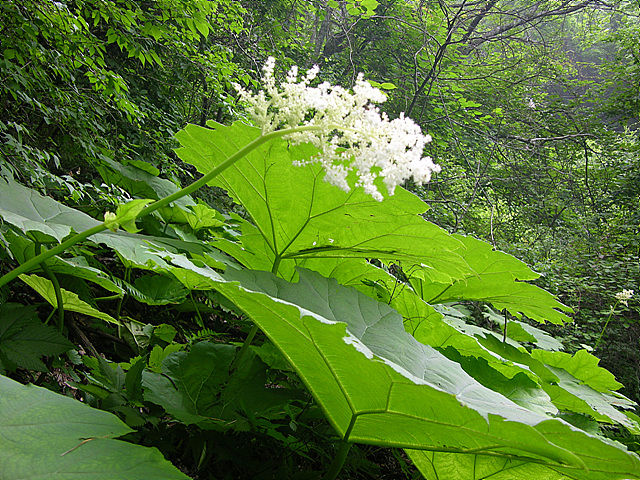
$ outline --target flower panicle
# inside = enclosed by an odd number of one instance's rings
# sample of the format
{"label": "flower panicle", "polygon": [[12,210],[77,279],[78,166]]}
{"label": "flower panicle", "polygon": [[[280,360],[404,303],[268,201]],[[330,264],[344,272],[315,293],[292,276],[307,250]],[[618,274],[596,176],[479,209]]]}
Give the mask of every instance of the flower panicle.
{"label": "flower panicle", "polygon": [[326,173],[325,180],[346,191],[351,190],[347,178],[351,171],[357,172],[356,187],[363,187],[364,191],[378,201],[384,199],[374,182],[380,176],[390,195],[393,195],[396,186],[411,178],[420,185],[429,182],[433,173],[441,170],[429,157],[423,157],[424,146],[432,140],[429,135],[423,134],[419,126],[409,118],[404,116],[391,120],[375,106],[387,100],[385,94],[364,80],[364,74],[359,74],[351,92],[342,87],[323,82],[314,87],[310,86],[320,71],[316,65],[299,79],[298,68],[294,66],[290,69],[284,82],[277,87],[274,79],[275,59],[270,56],[263,68],[262,84],[264,89],[254,95],[238,85],[234,85],[242,101],[247,104],[247,112],[263,134],[303,126],[312,128],[283,136],[294,144],[310,143],[320,150],[319,155],[296,164],[321,163]]}
{"label": "flower panicle", "polygon": [[617,293],[615,296],[616,300],[618,301],[626,306],[628,306],[628,302],[634,294],[634,290],[631,290],[623,289],[622,292]]}

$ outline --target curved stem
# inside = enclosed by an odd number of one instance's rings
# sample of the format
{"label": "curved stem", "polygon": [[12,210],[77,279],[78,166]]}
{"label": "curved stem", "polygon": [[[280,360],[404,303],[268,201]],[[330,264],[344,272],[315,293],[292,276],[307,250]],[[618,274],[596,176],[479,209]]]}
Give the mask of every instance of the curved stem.
{"label": "curved stem", "polygon": [[350,435],[354,427],[358,417],[358,414],[353,414],[349,425],[342,439],[336,455],[329,468],[321,480],[334,480],[341,471],[352,444],[349,440]]}
{"label": "curved stem", "polygon": [[92,235],[99,233],[107,229],[107,227],[101,224],[93,227],[72,237],[58,245],[39,254],[20,265],[0,278],[0,287],[6,284],[20,275],[29,271],[36,267],[48,259],[63,252],[77,243],[86,239]]}
{"label": "curved stem", "polygon": [[[253,340],[259,329],[258,325],[254,324],[248,334],[241,348],[233,362],[230,368],[231,371],[235,370],[251,344]],[[271,271],[275,276],[279,268],[280,262],[282,257],[277,254]]]}
{"label": "curved stem", "polygon": [[594,347],[595,351],[598,347],[602,339],[604,333],[608,325],[609,321],[610,321],[615,310],[615,306],[616,308],[619,302],[619,300],[612,308],[608,318],[602,330],[596,343]]}
{"label": "curved stem", "polygon": [[193,304],[197,317],[198,321],[198,325],[202,328],[204,328],[204,322],[200,312],[197,306],[197,304],[193,295],[193,291],[191,289],[189,292],[189,296]]}
{"label": "curved stem", "polygon": [[[262,144],[276,138],[295,133],[306,131],[320,130],[322,127],[312,126],[303,126],[270,132],[255,139],[198,180],[171,195],[163,198],[152,203],[140,211],[137,218],[141,218],[181,198],[194,192],[206,184],[216,176]],[[63,252],[67,249],[91,236],[108,229],[103,222],[70,238],[58,245],[42,253],[20,265],[0,278],[0,287],[13,280],[21,274],[29,271],[48,259]]]}
{"label": "curved stem", "polygon": [[352,445],[352,443],[346,440],[342,440],[335,457],[332,463],[329,468],[325,474],[322,478],[322,480],[334,480],[341,471],[345,461],[348,453]]}
{"label": "curved stem", "polygon": [[[56,304],[58,315],[58,328],[60,333],[62,333],[64,325],[64,306],[62,297],[61,288],[57,278],[45,262],[42,262],[41,267],[51,282],[53,286],[56,299]],[[35,254],[41,254],[41,246],[40,242],[35,242]]]}
{"label": "curved stem", "polygon": [[[116,309],[115,317],[118,322],[120,322],[121,312],[125,301],[127,297],[126,293],[119,297],[119,300]],[[130,275],[131,271],[129,266],[125,268],[124,280],[126,283],[130,283]]]}
{"label": "curved stem", "polygon": [[59,332],[62,333],[64,325],[64,305],[60,285],[55,275],[44,262],[41,266],[46,275],[48,276],[51,281],[54,288],[57,306],[58,318],[57,320]]}

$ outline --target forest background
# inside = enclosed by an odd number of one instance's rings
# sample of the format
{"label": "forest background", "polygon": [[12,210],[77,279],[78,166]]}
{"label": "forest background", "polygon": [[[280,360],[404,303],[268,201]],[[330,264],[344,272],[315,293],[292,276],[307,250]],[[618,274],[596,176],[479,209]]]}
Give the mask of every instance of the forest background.
{"label": "forest background", "polygon": [[[565,353],[588,349],[624,386],[620,393],[640,402],[640,309],[635,296],[621,302],[615,295],[625,290],[637,290],[640,277],[640,144],[637,136],[640,113],[640,4],[625,0],[454,1],[364,0],[115,0],[8,1],[0,4],[0,96],[1,174],[57,201],[98,218],[133,198],[155,198],[200,176],[196,169],[177,157],[175,135],[189,123],[205,127],[207,119],[227,125],[246,116],[233,84],[256,89],[267,57],[275,57],[280,78],[294,64],[304,70],[318,64],[320,80],[349,87],[360,73],[389,97],[380,108],[394,119],[404,112],[434,138],[426,151],[442,169],[426,186],[405,185],[429,207],[423,217],[449,232],[474,236],[524,261],[541,275],[535,282],[573,309],[571,324],[538,326],[563,343]],[[41,369],[0,356],[0,368],[16,381],[41,385],[118,414],[138,430],[138,442],[155,446],[192,478],[270,478],[262,466],[296,470],[273,452],[289,442],[272,430],[254,444],[239,436],[225,437],[226,448],[213,433],[195,435],[186,424],[172,429],[160,415],[133,413],[139,401],[122,394],[116,378],[107,380],[101,366],[84,357],[69,358],[44,350],[31,352],[34,358],[46,357]],[[231,307],[209,292],[186,292],[164,285],[176,298],[151,300],[151,289],[112,253],[75,247],[74,256],[95,259],[121,273],[123,293],[107,307],[85,281],[60,273],[64,288],[88,304],[109,310],[113,318],[156,316],[157,323],[184,327],[148,335],[147,346],[170,346],[181,337],[186,342],[215,338],[242,343],[248,328],[225,326]],[[129,344],[142,333],[67,316],[64,335],[108,360],[133,363]],[[373,446],[350,451],[349,478],[408,478],[415,473],[402,454]],[[325,426],[313,425],[313,440],[306,436],[304,456],[311,470],[322,471],[331,462],[333,441]],[[246,211],[217,187],[196,192],[193,197],[226,215],[246,216]],[[48,316],[28,285],[16,281],[1,288],[1,304],[39,305],[40,318]],[[500,315],[477,301],[464,303],[469,323],[499,331]],[[6,211],[2,228],[1,266],[3,275],[20,263]],[[0,352],[10,344],[11,336],[0,327]],[[403,279],[402,266],[390,264],[390,271]],[[253,456],[244,451],[249,445],[260,451]],[[156,227],[150,220],[143,228],[152,233]],[[194,238],[205,231],[191,225]],[[637,450],[634,436],[625,443]]]}

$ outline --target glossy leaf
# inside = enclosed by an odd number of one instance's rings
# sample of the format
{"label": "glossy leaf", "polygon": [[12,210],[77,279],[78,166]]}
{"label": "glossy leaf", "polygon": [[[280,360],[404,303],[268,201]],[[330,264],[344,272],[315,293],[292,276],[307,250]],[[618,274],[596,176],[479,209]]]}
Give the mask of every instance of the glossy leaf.
{"label": "glossy leaf", "polygon": [[[66,206],[29,188],[20,185],[12,180],[7,180],[0,177],[0,216],[7,222],[13,225],[33,239],[43,242],[61,241],[73,233],[78,233],[102,224],[83,212]],[[164,252],[188,251],[197,254],[210,256],[212,261],[216,261],[219,267],[224,269],[228,263],[235,264],[229,257],[201,242],[196,243],[168,238],[161,238],[119,231],[115,232],[105,231],[91,236],[88,240],[104,244],[117,252],[126,266],[134,266],[151,270],[169,267],[163,259]]]}

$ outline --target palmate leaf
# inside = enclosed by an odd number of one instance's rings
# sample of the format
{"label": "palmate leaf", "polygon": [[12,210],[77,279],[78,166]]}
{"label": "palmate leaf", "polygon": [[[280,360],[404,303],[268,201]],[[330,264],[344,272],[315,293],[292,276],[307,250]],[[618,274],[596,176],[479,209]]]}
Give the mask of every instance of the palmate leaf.
{"label": "palmate leaf", "polygon": [[[445,479],[468,480],[568,480],[584,478],[580,476],[575,476],[570,473],[560,472],[543,465],[515,460],[477,455],[463,455],[441,452],[430,452],[411,450],[406,450],[409,457],[422,474],[426,480],[441,480]],[[606,480],[611,477],[597,473],[589,478]]]}
{"label": "palmate leaf", "polygon": [[534,358],[550,366],[564,369],[585,384],[600,392],[606,392],[610,390],[616,390],[624,386],[616,381],[614,375],[605,369],[598,366],[600,359],[599,359],[585,350],[581,350],[577,352],[572,356],[563,352],[551,352],[540,350],[536,350],[531,353]]}
{"label": "palmate leaf", "polygon": [[428,276],[429,272],[424,272],[421,276],[419,270],[411,274],[411,283],[418,294],[428,303],[444,303],[462,300],[477,300],[490,303],[498,310],[506,309],[512,314],[518,317],[523,314],[530,318],[543,323],[547,321],[558,325],[571,320],[564,312],[572,312],[571,308],[564,305],[549,293],[533,285],[527,284],[524,280],[533,280],[539,276],[518,259],[503,252],[494,251],[488,243],[469,237],[453,235],[467,247],[461,254],[474,271],[476,275],[451,283],[433,281]]}
{"label": "palmate leaf", "polygon": [[[236,202],[242,204],[251,216],[255,226],[244,223],[242,245],[245,249],[244,264],[253,268],[271,270],[274,264],[279,265],[281,274],[286,277],[293,272],[293,259],[308,257],[345,257],[397,259],[429,265],[431,276],[445,282],[473,274],[458,253],[464,246],[440,228],[422,219],[419,215],[426,210],[426,205],[416,196],[400,188],[396,189],[396,194],[379,203],[358,188],[347,193],[325,182],[323,169],[317,165],[294,167],[292,162],[308,159],[318,152],[308,144],[290,148],[286,141],[276,139],[255,150],[213,179],[211,184],[224,188]],[[193,165],[201,172],[208,172],[260,135],[260,130],[237,122],[230,128],[210,121],[207,128],[191,125],[176,135],[183,147],[176,151],[182,160]],[[265,255],[271,267],[264,268]]]}
{"label": "palmate leaf", "polygon": [[[461,319],[454,322],[450,314],[454,312],[453,308],[437,305],[438,309],[450,313],[445,316],[422,300],[411,287],[398,281],[382,269],[356,259],[334,259],[330,262],[326,259],[307,259],[300,264],[328,277],[335,278],[340,284],[353,287],[373,298],[379,299],[397,310],[403,317],[406,330],[420,342],[431,346],[441,351],[447,351],[453,348],[461,355],[485,360],[491,368],[508,378],[521,374],[525,374],[535,381],[539,381],[536,375],[525,366],[519,365],[505,359],[479,342],[476,336],[497,335],[493,332],[466,324]],[[549,411],[549,397],[540,389],[536,389],[536,394],[526,401],[530,403],[515,402],[530,408],[535,408],[539,405],[545,405],[545,411]]]}
{"label": "palmate leaf", "polygon": [[[247,313],[271,339],[295,369],[316,398],[339,435],[354,442],[457,453],[463,455],[474,453],[517,461],[539,463],[560,478],[567,471],[575,479],[618,478],[637,478],[640,473],[640,460],[622,447],[584,433],[559,420],[529,411],[477,383],[456,364],[429,347],[418,343],[404,331],[401,317],[389,307],[312,272],[300,270],[300,282],[293,285],[265,272],[229,271],[224,278],[241,281],[242,287],[229,283],[219,283],[217,288]],[[217,274],[213,273],[209,276],[214,281]]]}
{"label": "palmate leaf", "polygon": [[[540,385],[547,393],[556,407],[563,412],[584,414],[606,423],[617,423],[623,425],[632,432],[639,431],[639,426],[635,419],[616,409],[621,408],[628,409],[633,408],[635,404],[614,390],[621,386],[608,371],[601,368],[588,356],[588,352],[578,352],[573,356],[559,352],[548,352],[541,350],[533,350],[530,354],[523,349],[516,349],[511,345],[501,342],[492,334],[479,339],[481,344],[506,360],[526,366],[538,376]],[[554,360],[562,359],[569,369],[573,370],[573,375],[564,369],[564,365],[551,366],[540,361],[552,353],[548,361],[553,362],[553,357],[560,353]],[[581,376],[593,382],[595,389],[576,377]]]}
{"label": "palmate leaf", "polygon": [[113,414],[91,408],[73,399],[33,385],[24,386],[6,377],[0,376],[0,479],[10,480],[129,480],[138,478],[148,480],[185,480],[189,478],[164,459],[158,450],[120,441],[115,439],[133,431]]}
{"label": "palmate leaf", "polygon": [[44,355],[58,355],[75,347],[67,339],[53,328],[44,324],[39,320],[34,307],[11,303],[0,304],[0,365],[4,364],[5,368],[13,370],[13,366],[39,371],[47,371],[47,367],[39,358]]}
{"label": "palmate leaf", "polygon": [[230,366],[235,357],[236,347],[204,341],[195,344],[189,352],[175,352],[165,358],[162,363],[162,375],[146,371],[143,374],[144,399],[148,401],[161,405],[167,412],[185,424],[195,424],[204,429],[226,430],[230,428],[237,430],[249,430],[250,421],[256,417],[283,418],[287,415],[284,406],[294,398],[289,389],[280,388],[267,388],[266,366],[254,352],[245,355],[230,375]]}

